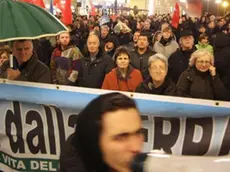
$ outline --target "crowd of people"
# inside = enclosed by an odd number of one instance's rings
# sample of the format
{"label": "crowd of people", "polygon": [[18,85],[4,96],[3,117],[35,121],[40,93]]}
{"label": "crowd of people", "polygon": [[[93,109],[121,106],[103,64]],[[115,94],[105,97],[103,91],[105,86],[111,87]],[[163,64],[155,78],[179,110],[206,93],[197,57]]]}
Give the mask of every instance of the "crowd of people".
{"label": "crowd of people", "polygon": [[[26,40],[13,41],[11,44],[11,51],[6,44],[0,46],[0,77],[15,80],[47,83],[113,90],[135,92],[162,95],[186,97],[216,100],[230,101],[230,16],[218,17],[207,13],[199,18],[192,18],[182,14],[178,28],[171,27],[171,15],[141,16],[112,16],[109,22],[101,23],[99,16],[84,17],[79,16],[75,18],[73,25],[69,25],[70,32],[61,33],[58,37],[44,38],[36,41]],[[12,50],[13,57],[13,69],[8,59]]]}

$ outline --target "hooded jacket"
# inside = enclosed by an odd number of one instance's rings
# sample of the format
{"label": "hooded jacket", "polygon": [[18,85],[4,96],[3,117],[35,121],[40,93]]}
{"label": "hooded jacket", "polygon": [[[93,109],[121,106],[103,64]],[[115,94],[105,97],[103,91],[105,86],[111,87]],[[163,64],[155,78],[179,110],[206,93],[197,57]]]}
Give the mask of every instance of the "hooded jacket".
{"label": "hooded jacket", "polygon": [[212,54],[214,53],[213,47],[209,44],[203,44],[199,42],[197,42],[199,43],[195,45],[195,46],[197,50],[204,49],[208,51]]}
{"label": "hooded jacket", "polygon": [[164,43],[166,44],[164,44],[161,42],[165,40],[163,38],[162,36],[161,40],[156,42],[153,47],[153,51],[155,51],[155,52],[163,54],[165,57],[169,58],[171,54],[175,52],[179,47],[178,43],[174,40],[172,38],[169,40]]}
{"label": "hooded jacket", "polygon": [[215,61],[215,65],[217,72],[219,75],[225,86],[229,91],[230,89],[230,41],[229,36],[222,32],[216,34],[216,37],[214,41],[214,46],[215,50],[214,53]]}

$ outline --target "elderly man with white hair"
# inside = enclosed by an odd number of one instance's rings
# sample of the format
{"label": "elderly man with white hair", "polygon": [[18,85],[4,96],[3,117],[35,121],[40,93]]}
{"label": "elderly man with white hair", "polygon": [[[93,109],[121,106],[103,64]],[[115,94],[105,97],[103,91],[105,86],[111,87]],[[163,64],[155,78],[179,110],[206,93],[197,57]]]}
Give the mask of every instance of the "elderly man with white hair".
{"label": "elderly man with white hair", "polygon": [[214,66],[214,58],[212,54],[208,51],[204,49],[202,49],[195,51],[191,56],[191,57],[189,61],[189,68],[182,73],[178,81],[176,94],[179,96],[204,99],[221,100],[229,101],[230,99],[230,92],[226,89],[219,76],[216,72],[216,68]]}
{"label": "elderly man with white hair", "polygon": [[168,59],[164,55],[157,53],[149,58],[148,63],[149,77],[137,87],[136,92],[143,93],[153,94],[162,95],[168,95],[172,96],[175,95],[176,87],[174,83],[172,81],[167,75],[168,71]]}
{"label": "elderly man with white hair", "polygon": [[184,72],[188,67],[189,60],[191,55],[195,50],[194,45],[194,39],[193,34],[191,30],[183,30],[180,35],[179,43],[180,45],[180,49],[176,49],[178,50],[172,54],[171,55],[169,58],[169,75],[172,79],[174,83],[178,83],[177,82],[182,72]]}

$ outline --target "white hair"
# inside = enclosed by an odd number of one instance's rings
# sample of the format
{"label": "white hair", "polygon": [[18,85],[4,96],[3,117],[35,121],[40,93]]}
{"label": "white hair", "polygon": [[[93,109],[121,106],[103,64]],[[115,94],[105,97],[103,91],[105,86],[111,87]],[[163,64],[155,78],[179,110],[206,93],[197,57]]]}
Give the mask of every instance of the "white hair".
{"label": "white hair", "polygon": [[197,59],[201,57],[206,55],[210,57],[210,61],[212,66],[214,66],[214,57],[208,50],[204,49],[201,49],[197,50],[193,53],[192,54],[189,61],[189,65],[190,67],[194,66]]}
{"label": "white hair", "polygon": [[[182,37],[180,38],[179,39],[179,45],[181,46],[182,45],[182,41],[183,37]],[[194,37],[192,36],[193,46],[194,44]]]}
{"label": "white hair", "polygon": [[148,63],[148,67],[150,68],[152,63],[157,60],[161,60],[165,65],[168,70],[168,58],[163,55],[159,53],[157,53],[149,57]]}

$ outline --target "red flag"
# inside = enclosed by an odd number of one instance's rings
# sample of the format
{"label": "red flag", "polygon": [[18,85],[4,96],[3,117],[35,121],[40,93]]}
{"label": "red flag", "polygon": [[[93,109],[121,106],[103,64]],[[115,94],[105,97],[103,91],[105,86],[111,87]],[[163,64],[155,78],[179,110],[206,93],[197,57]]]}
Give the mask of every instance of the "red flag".
{"label": "red flag", "polygon": [[90,3],[89,1],[91,8],[90,16],[91,15],[92,16],[96,16],[96,7],[93,5],[91,0],[90,1]]}
{"label": "red flag", "polygon": [[63,11],[64,7],[62,3],[61,5],[61,0],[54,0],[54,1],[53,5],[57,7],[56,8],[60,9],[63,13]]}
{"label": "red flag", "polygon": [[56,4],[61,0],[54,0],[53,3],[54,6],[56,6]]}
{"label": "red flag", "polygon": [[33,3],[34,4],[43,8],[45,8],[45,4],[44,4],[43,0],[34,0]]}
{"label": "red flag", "polygon": [[71,0],[66,0],[65,3],[64,8],[62,14],[62,21],[65,25],[72,24],[72,15],[71,4]]}
{"label": "red flag", "polygon": [[175,6],[174,12],[172,18],[172,23],[171,23],[174,28],[178,28],[180,16],[180,9],[178,3],[176,3]]}

